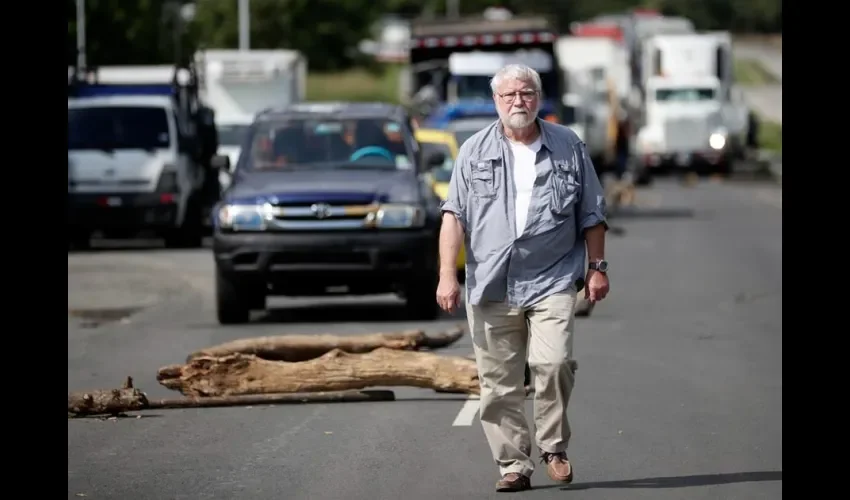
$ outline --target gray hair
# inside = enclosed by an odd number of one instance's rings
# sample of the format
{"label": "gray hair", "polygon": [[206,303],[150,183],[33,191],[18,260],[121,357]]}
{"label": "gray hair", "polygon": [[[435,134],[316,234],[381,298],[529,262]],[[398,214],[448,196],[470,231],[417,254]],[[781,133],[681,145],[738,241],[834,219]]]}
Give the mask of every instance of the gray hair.
{"label": "gray hair", "polygon": [[509,64],[500,69],[493,77],[490,82],[491,90],[495,93],[500,85],[507,80],[520,80],[530,82],[535,90],[539,92],[542,90],[542,83],[539,73],[527,65],[521,64]]}

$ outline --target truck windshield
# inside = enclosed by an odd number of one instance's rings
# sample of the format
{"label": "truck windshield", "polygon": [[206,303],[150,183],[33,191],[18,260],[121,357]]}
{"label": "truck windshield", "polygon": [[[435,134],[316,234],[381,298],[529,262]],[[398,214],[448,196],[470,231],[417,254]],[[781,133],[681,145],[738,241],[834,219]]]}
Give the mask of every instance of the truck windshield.
{"label": "truck windshield", "polygon": [[245,164],[247,170],[287,169],[296,168],[348,168],[409,169],[413,166],[412,156],[408,147],[409,139],[405,137],[406,129],[398,122],[377,118],[363,118],[345,119],[317,117],[305,119],[301,118],[259,123],[252,134],[250,141],[251,146]]}
{"label": "truck windshield", "polygon": [[709,87],[695,87],[693,88],[660,88],[656,90],[655,95],[656,101],[663,102],[683,102],[706,101],[715,99],[716,89]]}
{"label": "truck windshield", "polygon": [[68,108],[68,150],[96,150],[141,149],[148,150],[169,148],[171,141],[166,110],[160,107],[91,106],[93,107]]}
{"label": "truck windshield", "polygon": [[[493,93],[490,86],[492,75],[458,75],[453,77],[457,82],[457,94],[459,99],[492,99]],[[542,86],[543,95],[545,99],[559,98],[557,74],[551,72],[540,73]]]}

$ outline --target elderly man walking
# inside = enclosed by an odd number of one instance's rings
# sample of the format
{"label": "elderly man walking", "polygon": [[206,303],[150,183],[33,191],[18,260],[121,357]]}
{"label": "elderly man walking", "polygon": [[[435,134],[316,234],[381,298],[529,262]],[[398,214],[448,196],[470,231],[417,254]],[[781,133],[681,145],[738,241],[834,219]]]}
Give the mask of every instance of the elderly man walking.
{"label": "elderly man walking", "polygon": [[440,244],[441,268],[436,300],[449,313],[460,307],[460,287],[455,274],[455,260],[462,243],[466,248],[466,308],[481,386],[480,416],[485,435],[501,474],[496,491],[515,491],[531,489],[530,478],[534,470],[529,429],[524,414],[524,369],[527,358],[535,385],[534,405],[535,440],[550,479],[567,483],[573,480],[573,467],[566,453],[571,433],[566,411],[576,376],[573,355],[574,315],[579,290],[593,303],[604,299],[609,289],[605,257],[606,209],[602,189],[584,145],[569,128],[537,118],[541,100],[540,74],[525,65],[508,65],[495,74],[490,85],[500,118],[467,140],[460,149],[450,183],[449,193],[444,205]]}

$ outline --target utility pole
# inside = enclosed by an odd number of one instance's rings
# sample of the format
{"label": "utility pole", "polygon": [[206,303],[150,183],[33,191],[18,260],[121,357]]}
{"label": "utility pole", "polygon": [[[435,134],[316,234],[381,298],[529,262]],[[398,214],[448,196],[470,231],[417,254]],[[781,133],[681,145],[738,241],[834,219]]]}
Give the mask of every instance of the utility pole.
{"label": "utility pole", "polygon": [[249,0],[238,0],[238,11],[239,33],[239,50],[246,51],[250,49],[250,17]]}
{"label": "utility pole", "polygon": [[85,13],[85,0],[76,0],[76,31],[77,67],[78,71],[85,71],[86,65],[86,53],[85,42],[86,38]]}

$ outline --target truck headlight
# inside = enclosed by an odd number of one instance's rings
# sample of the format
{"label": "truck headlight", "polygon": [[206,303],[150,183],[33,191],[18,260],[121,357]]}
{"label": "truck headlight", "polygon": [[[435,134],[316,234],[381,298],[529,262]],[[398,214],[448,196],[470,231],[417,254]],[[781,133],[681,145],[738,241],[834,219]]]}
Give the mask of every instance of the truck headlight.
{"label": "truck headlight", "polygon": [[716,150],[720,150],[724,148],[726,144],[726,137],[725,133],[721,132],[715,132],[710,135],[709,140],[709,144],[711,148]]}
{"label": "truck headlight", "polygon": [[243,230],[248,231],[261,231],[266,229],[266,218],[262,208],[257,206],[249,205],[237,205],[225,204],[218,209],[217,216],[217,222],[219,227],[223,229],[231,229],[237,231]]}
{"label": "truck headlight", "polygon": [[426,217],[423,209],[417,206],[398,204],[386,204],[380,206],[376,212],[369,214],[368,219],[375,227],[392,229],[399,228],[415,228],[424,226]]}

